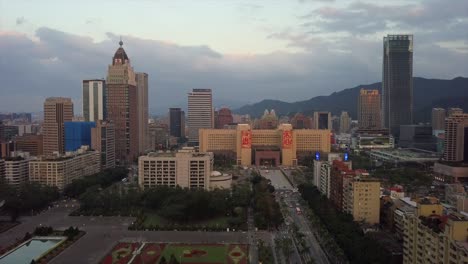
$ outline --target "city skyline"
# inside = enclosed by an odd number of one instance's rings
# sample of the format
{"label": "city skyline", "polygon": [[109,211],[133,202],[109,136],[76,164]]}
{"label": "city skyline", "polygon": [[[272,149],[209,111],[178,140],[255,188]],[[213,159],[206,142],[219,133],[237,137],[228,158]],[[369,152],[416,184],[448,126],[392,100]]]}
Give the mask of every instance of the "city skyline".
{"label": "city skyline", "polygon": [[[174,21],[181,17],[168,18],[163,10],[180,10],[180,16],[188,12],[178,8],[189,3],[166,4],[141,1],[128,6],[129,11],[144,7],[154,11],[158,16],[150,33],[146,24],[130,29],[129,25],[123,26],[115,14],[104,14],[98,10],[109,8],[109,2],[103,2],[92,8],[86,16],[79,15],[83,21],[79,21],[60,3],[54,9],[59,16],[70,15],[70,19],[58,25],[47,17],[50,11],[32,13],[21,9],[25,2],[1,3],[5,11],[4,25],[0,31],[0,50],[4,62],[0,66],[0,77],[4,78],[6,95],[0,99],[1,111],[39,111],[46,96],[70,96],[75,103],[75,113],[81,113],[80,84],[83,79],[105,77],[105,67],[110,57],[108,50],[113,49],[121,35],[137,69],[145,69],[152,78],[149,85],[150,113],[165,113],[169,107],[179,107],[185,104],[179,97],[194,88],[211,88],[216,96],[215,101],[232,108],[266,98],[292,101],[330,93],[348,87],[381,80],[381,42],[384,35],[409,33],[415,36],[414,76],[446,79],[466,75],[468,54],[465,34],[467,2],[457,0],[446,6],[442,1],[398,1],[388,5],[379,5],[368,2],[338,1],[299,1],[289,4],[269,4],[259,1],[250,6],[241,1],[230,4],[201,3],[195,10],[206,7],[207,13],[187,15],[187,21],[194,21],[193,28],[184,40],[179,32],[188,24]],[[228,28],[213,33],[211,22],[218,20]],[[28,74],[19,79],[10,77],[19,75],[21,69],[28,69]],[[94,15],[99,12],[101,22],[85,17]],[[27,94],[27,102],[22,106],[16,103]],[[437,63],[443,59],[450,61],[449,65]],[[42,10],[43,6],[39,5],[32,10]],[[149,16],[145,10],[141,17]],[[251,96],[246,97],[238,96],[247,93]],[[119,5],[110,10],[119,10]],[[87,7],[85,3],[77,9]],[[251,21],[241,14],[247,14]],[[195,19],[204,15],[205,19]],[[232,34],[228,39],[224,34]],[[270,28],[263,31],[257,28]]]}

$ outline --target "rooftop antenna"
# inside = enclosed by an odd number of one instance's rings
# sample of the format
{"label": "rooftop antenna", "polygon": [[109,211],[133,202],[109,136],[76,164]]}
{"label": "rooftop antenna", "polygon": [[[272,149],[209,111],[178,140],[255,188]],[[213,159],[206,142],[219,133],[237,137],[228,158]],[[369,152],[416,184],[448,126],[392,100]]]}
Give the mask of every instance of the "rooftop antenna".
{"label": "rooftop antenna", "polygon": [[122,48],[123,43],[121,35],[120,38],[119,44]]}

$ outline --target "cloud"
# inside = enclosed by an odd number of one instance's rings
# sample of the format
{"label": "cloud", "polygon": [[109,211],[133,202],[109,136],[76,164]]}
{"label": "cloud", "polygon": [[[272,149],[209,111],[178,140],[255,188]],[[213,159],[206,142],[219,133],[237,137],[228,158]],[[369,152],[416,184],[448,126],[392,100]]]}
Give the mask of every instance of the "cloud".
{"label": "cloud", "polygon": [[[280,40],[295,48],[297,52],[276,52],[259,55],[244,55],[222,54],[206,45],[186,46],[150,39],[145,39],[127,35],[122,36],[125,49],[135,70],[149,73],[149,102],[152,112],[165,113],[168,107],[186,107],[187,102],[186,95],[192,88],[212,88],[216,106],[224,106],[236,107],[242,104],[267,99],[279,99],[288,101],[303,100],[314,96],[323,95],[360,84],[381,81],[382,50],[381,35],[378,39],[367,38],[349,34],[336,35],[332,32],[328,33],[313,34],[290,28],[266,36],[273,40]],[[76,112],[81,113],[81,80],[92,78],[105,78],[113,55],[117,48],[120,35],[116,32],[108,32],[104,40],[98,42],[92,38],[68,33],[45,27],[36,30],[33,40],[27,36],[13,32],[0,32],[0,78],[2,82],[2,96],[0,96],[0,111],[41,111],[44,98],[51,96],[69,96],[74,100]],[[467,69],[468,54],[434,43],[421,45],[416,34],[415,55],[415,76],[438,78],[451,78],[461,75],[466,75]],[[452,35],[462,29],[454,26]],[[456,43],[462,51],[464,42]],[[434,39],[439,35],[436,31]]]}
{"label": "cloud", "polygon": [[27,20],[23,17],[18,17],[16,20],[16,25],[21,25],[25,23],[26,21]]}

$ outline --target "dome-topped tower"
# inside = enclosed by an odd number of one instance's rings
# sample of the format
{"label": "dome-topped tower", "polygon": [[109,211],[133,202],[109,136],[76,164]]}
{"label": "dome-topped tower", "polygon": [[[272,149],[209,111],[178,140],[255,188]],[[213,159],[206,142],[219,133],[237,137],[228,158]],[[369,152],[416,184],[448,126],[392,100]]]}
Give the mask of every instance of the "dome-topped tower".
{"label": "dome-topped tower", "polygon": [[123,42],[122,39],[120,39],[119,44],[120,46],[115,53],[113,58],[112,65],[127,64],[131,63],[125,51],[122,46],[123,46]]}

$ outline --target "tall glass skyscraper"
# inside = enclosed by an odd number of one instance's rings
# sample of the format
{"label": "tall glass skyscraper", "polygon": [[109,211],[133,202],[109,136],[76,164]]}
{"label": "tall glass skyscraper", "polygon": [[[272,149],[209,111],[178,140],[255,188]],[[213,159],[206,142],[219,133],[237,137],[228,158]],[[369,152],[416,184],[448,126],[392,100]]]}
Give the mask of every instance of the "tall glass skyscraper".
{"label": "tall glass skyscraper", "polygon": [[398,137],[400,125],[408,125],[413,123],[413,39],[413,35],[388,35],[383,42],[383,69],[382,92],[382,117],[383,127],[388,128],[394,136]]}

